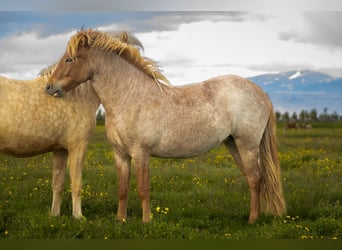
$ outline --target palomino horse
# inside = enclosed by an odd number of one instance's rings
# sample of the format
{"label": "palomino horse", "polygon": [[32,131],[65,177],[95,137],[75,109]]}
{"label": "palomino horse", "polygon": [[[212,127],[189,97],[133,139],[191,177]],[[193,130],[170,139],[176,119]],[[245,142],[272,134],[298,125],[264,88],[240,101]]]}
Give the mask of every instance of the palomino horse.
{"label": "palomino horse", "polygon": [[90,29],[80,31],[71,38],[64,54],[50,78],[46,87],[46,93],[60,97],[83,82],[89,80],[97,93],[106,111],[106,128],[108,138],[113,146],[115,159],[119,178],[119,195],[118,220],[126,219],[127,204],[130,176],[130,166],[132,160],[136,169],[138,189],[138,193],[142,203],[143,222],[150,221],[149,192],[149,165],[150,157],[184,158],[191,157],[204,153],[222,142],[227,146],[248,182],[251,195],[249,223],[255,222],[261,211],[270,212],[275,215],[280,215],[286,210],[282,192],[279,163],[277,154],[275,128],[275,119],[272,105],[267,95],[258,87],[247,79],[230,75],[217,77],[197,84],[179,87],[171,87],[153,62],[141,56],[137,49],[107,35]]}
{"label": "palomino horse", "polygon": [[[86,153],[89,140],[94,131],[96,123],[96,112],[99,106],[100,101],[92,85],[87,82],[71,91],[62,99],[56,99],[49,96],[44,92],[44,87],[49,77],[55,66],[50,66],[49,68],[42,70],[39,77],[31,80],[13,80],[0,76],[0,153],[11,156],[18,157],[28,157],[37,155],[48,152],[53,152],[53,178],[52,182],[53,198],[51,210],[51,214],[55,216],[60,215],[61,198],[64,184],[67,160],[69,161],[72,194],[73,214],[75,218],[82,218],[81,201],[81,193],[82,171],[83,163]],[[133,36],[126,33],[113,32],[109,35],[117,37],[123,42],[142,48],[140,41]]]}
{"label": "palomino horse", "polygon": [[10,156],[19,157],[28,157],[37,155],[48,152],[53,152],[53,177],[52,181],[53,197],[51,212],[52,215],[56,216],[60,214],[61,198],[64,184],[67,160],[69,161],[72,194],[73,214],[75,218],[82,218],[81,205],[81,186],[83,161],[86,153],[89,140],[95,128],[96,122],[96,112],[99,106],[100,102],[91,84],[87,83],[83,84],[67,94],[64,99],[56,99],[47,95],[42,88],[47,83],[48,75],[45,74],[31,80],[16,80],[0,77],[0,152]]}

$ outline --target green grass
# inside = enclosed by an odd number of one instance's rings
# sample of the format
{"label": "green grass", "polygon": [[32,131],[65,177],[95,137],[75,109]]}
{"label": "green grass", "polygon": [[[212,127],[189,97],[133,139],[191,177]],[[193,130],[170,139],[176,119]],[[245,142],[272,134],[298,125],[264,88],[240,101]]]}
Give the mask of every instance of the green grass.
{"label": "green grass", "polygon": [[253,225],[248,225],[249,201],[249,193],[245,180],[225,148],[221,146],[202,156],[184,160],[162,159],[151,159],[151,205],[153,220],[148,224],[141,224],[141,206],[137,195],[134,171],[132,177],[128,209],[128,221],[123,224],[116,221],[117,199],[117,180],[111,148],[105,138],[103,126],[98,126],[97,131],[90,145],[83,173],[82,207],[85,219],[79,222],[71,217],[71,201],[68,176],[64,193],[61,211],[62,215],[58,217],[50,217],[49,212],[52,198],[51,181],[51,154],[25,159],[19,159],[0,156],[0,238],[11,239],[40,239],[44,238],[77,239],[129,239],[155,238],[190,239],[335,239],[342,239],[342,191],[341,187],[342,173],[342,123],[314,125],[312,130],[293,130],[284,132],[280,124],[278,130],[279,154],[281,163],[284,194],[288,208],[287,214],[280,218],[269,216],[263,216]]}

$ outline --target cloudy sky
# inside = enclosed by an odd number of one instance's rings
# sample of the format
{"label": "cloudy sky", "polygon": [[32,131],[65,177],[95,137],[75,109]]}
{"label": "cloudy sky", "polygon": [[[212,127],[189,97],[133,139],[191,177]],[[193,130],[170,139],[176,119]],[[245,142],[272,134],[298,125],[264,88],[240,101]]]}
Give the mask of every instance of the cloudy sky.
{"label": "cloudy sky", "polygon": [[[250,4],[245,7],[223,8],[204,7],[199,0],[198,8],[174,8],[164,5],[165,8],[131,8],[127,5],[107,6],[103,4],[93,5],[102,1],[88,1],[87,8],[77,8],[77,1],[59,1],[59,3],[72,2],[71,5],[52,11],[45,5],[51,1],[42,1],[39,9],[31,8],[26,1],[21,1],[19,10],[13,3],[4,1],[0,5],[0,75],[22,79],[29,79],[35,77],[40,69],[58,60],[64,52],[66,44],[70,37],[83,26],[87,28],[96,28],[103,31],[118,30],[127,30],[137,36],[144,46],[144,55],[157,61],[165,74],[173,84],[178,85],[199,81],[221,74],[238,74],[246,77],[261,74],[306,69],[317,70],[342,78],[342,10],[333,5],[329,8],[264,8],[259,6],[252,9]],[[132,0],[128,0],[124,3],[132,3]],[[214,11],[203,11],[205,9]]]}

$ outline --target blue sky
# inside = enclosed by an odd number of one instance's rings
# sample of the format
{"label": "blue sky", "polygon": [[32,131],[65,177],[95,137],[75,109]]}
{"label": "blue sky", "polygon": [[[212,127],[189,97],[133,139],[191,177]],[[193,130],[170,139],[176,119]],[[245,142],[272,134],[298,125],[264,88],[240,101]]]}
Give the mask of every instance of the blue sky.
{"label": "blue sky", "polygon": [[[244,76],[304,69],[318,70],[337,76],[342,76],[342,38],[341,33],[342,9],[336,8],[335,0],[329,0],[319,6],[311,3],[309,11],[300,4],[309,4],[307,0],[294,1],[300,8],[289,8],[289,0],[286,5],[278,3],[278,7],[270,6],[268,0],[262,0],[263,5],[256,5],[256,1],[248,1],[249,5],[240,6],[241,1],[226,1],[223,7],[216,0],[210,1],[211,5],[198,1],[191,7],[192,0],[177,6],[178,0],[172,1],[173,5],[166,4],[162,1],[145,0],[149,5],[142,6],[142,1],[111,1],[109,7],[102,1],[34,1],[36,9],[27,1],[17,1],[5,1],[0,4],[0,74],[14,78],[27,79],[35,77],[40,69],[58,60],[63,53],[67,42],[74,33],[84,25],[85,28],[96,28],[103,31],[118,30],[126,30],[136,35],[144,45],[144,55],[157,61],[172,83],[178,85],[199,81],[221,74],[238,74]],[[227,11],[171,11],[170,10],[186,10],[211,9]],[[234,8],[227,8],[226,4],[233,4]]]}
{"label": "blue sky", "polygon": [[37,32],[37,35],[42,38],[52,35],[80,29],[83,25],[86,27],[95,27],[109,25],[117,22],[122,23],[126,20],[130,22],[139,22],[144,20],[153,14],[150,12],[114,12],[116,11],[107,12],[103,11],[99,12],[75,11],[2,11],[0,14],[0,38],[13,35],[20,35],[20,33],[28,32],[32,31]]}

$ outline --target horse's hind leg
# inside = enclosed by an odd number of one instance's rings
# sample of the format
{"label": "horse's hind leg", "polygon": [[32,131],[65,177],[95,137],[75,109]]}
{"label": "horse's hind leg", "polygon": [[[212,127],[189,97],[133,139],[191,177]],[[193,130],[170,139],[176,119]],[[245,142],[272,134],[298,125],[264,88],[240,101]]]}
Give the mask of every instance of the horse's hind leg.
{"label": "horse's hind leg", "polygon": [[65,174],[66,169],[67,159],[68,156],[66,151],[55,151],[57,152],[53,152],[53,175],[52,182],[53,198],[51,210],[51,215],[55,216],[59,216],[60,214],[61,199],[64,186]]}
{"label": "horse's hind leg", "polygon": [[245,143],[240,139],[235,140],[231,135],[224,143],[227,147],[232,155],[237,165],[240,169],[244,175],[247,181],[250,191],[250,207],[249,224],[253,224],[258,217],[260,213],[260,196],[261,178],[261,174],[259,164],[259,151],[257,146],[248,146],[248,143]]}

